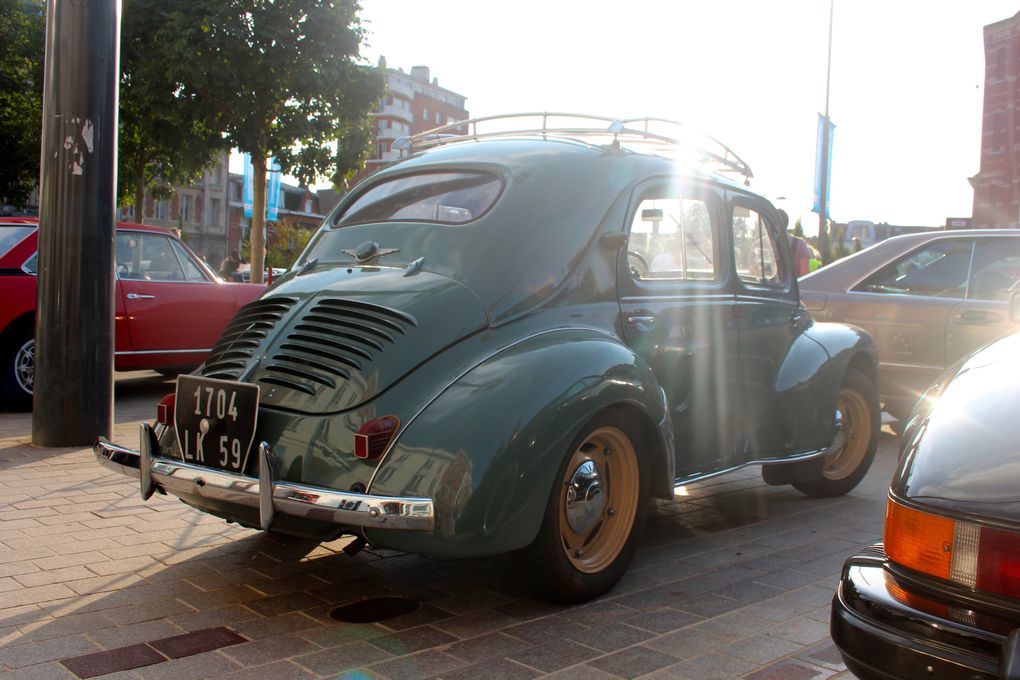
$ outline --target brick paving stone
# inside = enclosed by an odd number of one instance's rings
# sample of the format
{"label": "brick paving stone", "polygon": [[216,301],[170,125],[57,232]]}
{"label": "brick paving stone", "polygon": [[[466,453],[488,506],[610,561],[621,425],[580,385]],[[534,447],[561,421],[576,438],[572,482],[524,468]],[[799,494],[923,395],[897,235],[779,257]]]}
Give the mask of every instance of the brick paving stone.
{"label": "brick paving stone", "polygon": [[324,626],[302,631],[297,635],[322,648],[331,648],[336,647],[360,640],[368,640],[388,633],[376,624],[352,624],[331,622]]}
{"label": "brick paving stone", "polygon": [[655,638],[644,643],[645,647],[673,656],[679,659],[686,659],[715,649],[723,645],[726,641],[722,636],[692,627]]}
{"label": "brick paving stone", "polygon": [[754,670],[755,665],[745,660],[711,652],[684,661],[651,674],[647,676],[647,680],[732,680]]}
{"label": "brick paving stone", "polygon": [[507,656],[532,647],[531,643],[500,633],[492,633],[452,644],[447,649],[448,653],[468,663],[474,664],[484,660]]}
{"label": "brick paving stone", "polygon": [[19,644],[0,649],[0,662],[11,668],[16,669],[32,665],[93,652],[101,651],[100,647],[83,635],[73,635],[43,641]]}
{"label": "brick paving stone", "polygon": [[464,662],[440,651],[424,651],[413,655],[399,657],[371,665],[370,670],[392,680],[404,680],[410,678],[429,678],[464,667]]}
{"label": "brick paving stone", "polygon": [[556,640],[547,644],[537,645],[524,651],[509,655],[509,659],[546,673],[557,671],[570,666],[581,663],[602,655],[600,651],[569,640]]}
{"label": "brick paving stone", "polygon": [[226,628],[214,628],[151,641],[147,644],[168,658],[176,659],[247,642],[247,639]]}
{"label": "brick paving stone", "polygon": [[263,678],[274,680],[312,680],[319,677],[290,661],[282,661],[260,666],[251,667],[215,676],[217,680],[249,680]]}
{"label": "brick paving stone", "polygon": [[477,680],[481,678],[488,680],[525,680],[541,676],[539,672],[507,659],[489,660],[475,665],[444,672],[438,677],[442,680]]}
{"label": "brick paving stone", "polygon": [[188,632],[164,620],[153,620],[126,626],[107,628],[89,633],[89,638],[105,649],[109,649],[171,637],[183,634]]}
{"label": "brick paving stone", "polygon": [[516,624],[516,620],[492,609],[485,609],[447,618],[433,623],[436,627],[461,638],[469,638],[487,633]]}
{"label": "brick paving stone", "polygon": [[590,661],[587,665],[623,678],[636,678],[672,665],[678,661],[675,657],[642,647],[633,647]]}
{"label": "brick paving stone", "polygon": [[374,637],[367,641],[372,644],[396,656],[417,652],[433,647],[443,646],[457,641],[459,639],[430,626],[420,626],[387,635]]}
{"label": "brick paving stone", "polygon": [[505,633],[534,644],[539,644],[547,642],[551,639],[586,633],[590,628],[556,616],[546,616],[548,617],[511,626],[504,629]]}
{"label": "brick paving stone", "polygon": [[829,677],[831,673],[817,667],[799,661],[795,659],[787,659],[744,676],[746,680],[818,680]]}
{"label": "brick paving stone", "polygon": [[319,675],[326,676],[335,676],[348,670],[364,668],[371,664],[392,657],[389,653],[364,641],[357,641],[338,647],[296,657],[292,660],[303,667]]}
{"label": "brick paving stone", "polygon": [[244,643],[223,648],[220,652],[243,666],[260,665],[275,661],[301,656],[318,650],[317,646],[300,637],[293,635],[284,635]]}
{"label": "brick paving stone", "polygon": [[736,657],[742,658],[757,664],[767,664],[775,660],[789,655],[801,649],[801,645],[782,638],[766,634],[760,634],[735,642],[723,648],[723,652]]}
{"label": "brick paving stone", "polygon": [[61,660],[62,664],[80,678],[90,678],[151,665],[166,661],[166,657],[144,643],[131,646],[69,658]]}
{"label": "brick paving stone", "polygon": [[241,667],[218,651],[214,651],[172,660],[156,665],[143,667],[134,671],[136,675],[144,680],[200,680],[233,671],[237,670]]}
{"label": "brick paving stone", "polygon": [[580,643],[606,653],[614,652],[637,644],[653,637],[653,633],[622,623],[614,623],[603,626],[595,627],[579,632],[566,633],[566,637]]}

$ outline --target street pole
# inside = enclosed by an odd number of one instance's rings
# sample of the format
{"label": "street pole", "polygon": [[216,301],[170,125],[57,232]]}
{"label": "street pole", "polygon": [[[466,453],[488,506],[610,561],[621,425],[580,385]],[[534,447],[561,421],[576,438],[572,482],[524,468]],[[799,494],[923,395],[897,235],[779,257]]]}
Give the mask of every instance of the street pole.
{"label": "street pole", "polygon": [[91,444],[98,435],[112,435],[113,409],[114,287],[117,117],[119,68],[120,0],[48,0],[42,126],[37,295],[32,431],[32,443],[39,446],[77,446]]}
{"label": "street pole", "polygon": [[831,69],[832,39],[834,0],[830,0],[830,17],[828,35],[828,49],[825,102],[825,109],[823,121],[820,177],[819,218],[818,239],[822,265],[830,263],[830,236],[829,231],[827,197],[829,189],[828,185],[829,149],[830,122],[829,117],[829,104]]}

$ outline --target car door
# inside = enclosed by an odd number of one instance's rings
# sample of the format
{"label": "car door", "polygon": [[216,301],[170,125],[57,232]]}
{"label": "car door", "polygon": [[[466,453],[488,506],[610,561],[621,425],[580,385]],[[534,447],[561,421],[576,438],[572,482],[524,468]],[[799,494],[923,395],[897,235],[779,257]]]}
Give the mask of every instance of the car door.
{"label": "car door", "polygon": [[879,355],[881,380],[880,393],[887,409],[901,417],[947,366],[947,348],[946,335],[951,313],[965,299],[974,239],[955,237],[932,241],[896,259],[868,276],[850,291],[840,317],[841,321],[862,326],[872,335]]}
{"label": "car door", "polygon": [[676,469],[678,479],[718,469],[728,457],[735,374],[736,330],[733,324],[733,298],[725,274],[729,266],[725,248],[721,191],[709,185],[662,180],[639,187],[631,203],[628,221],[629,239],[627,257],[621,257],[618,275],[623,338],[653,369],[668,401],[676,443]]}
{"label": "car door", "polygon": [[804,419],[817,419],[821,414],[812,411],[823,407],[813,397],[810,380],[791,379],[787,360],[795,341],[805,345],[800,354],[817,354],[817,345],[801,335],[809,319],[799,304],[786,237],[770,204],[755,196],[733,193],[728,204],[729,224],[731,228],[737,290],[735,310],[739,335],[738,385],[734,427],[736,433],[734,457],[737,462],[782,455],[803,448],[800,444],[805,437]]}
{"label": "car door", "polygon": [[1012,237],[976,238],[965,299],[956,303],[948,317],[946,335],[946,364],[951,364],[987,343],[1018,330],[1018,326],[1010,320],[1008,305],[1010,291],[1020,289],[1020,238]]}
{"label": "car door", "polygon": [[118,350],[118,366],[144,366],[171,365],[178,359],[185,365],[200,360],[212,347],[225,324],[236,312],[235,298],[229,286],[212,280],[194,261],[192,255],[174,239],[165,234],[119,231],[117,238],[117,275],[125,322],[124,327],[130,337],[130,349]]}

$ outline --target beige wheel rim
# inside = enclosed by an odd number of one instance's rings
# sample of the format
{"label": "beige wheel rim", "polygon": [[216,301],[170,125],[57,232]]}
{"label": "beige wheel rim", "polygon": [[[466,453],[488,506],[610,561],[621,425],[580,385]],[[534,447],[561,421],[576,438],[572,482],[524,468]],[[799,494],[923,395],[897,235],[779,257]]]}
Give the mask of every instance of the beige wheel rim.
{"label": "beige wheel rim", "polygon": [[578,570],[585,573],[597,573],[607,568],[622,551],[631,533],[638,506],[639,471],[635,449],[626,434],[614,427],[602,427],[590,433],[571,455],[561,484],[559,507],[561,543],[568,560]]}
{"label": "beige wheel rim", "polygon": [[830,480],[842,480],[857,470],[867,453],[872,423],[872,414],[867,402],[860,393],[852,389],[845,388],[840,391],[837,404],[837,412],[842,421],[842,427],[832,448],[832,452],[824,457],[823,477]]}

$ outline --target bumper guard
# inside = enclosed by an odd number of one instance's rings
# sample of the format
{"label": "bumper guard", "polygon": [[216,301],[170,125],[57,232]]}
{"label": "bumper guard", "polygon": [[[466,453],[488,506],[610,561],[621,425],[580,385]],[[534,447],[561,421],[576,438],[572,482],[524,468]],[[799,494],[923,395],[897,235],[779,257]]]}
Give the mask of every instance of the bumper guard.
{"label": "bumper guard", "polygon": [[228,503],[258,508],[261,528],[266,531],[271,528],[277,514],[317,520],[345,526],[424,531],[431,531],[434,526],[434,508],[432,498],[376,496],[298,484],[273,479],[272,453],[268,443],[260,442],[258,449],[259,476],[255,478],[191,464],[158,456],[158,439],[152,427],[143,422],[140,428],[140,451],[135,451],[99,438],[92,448],[98,462],[107,468],[139,480],[141,497],[145,501],[158,489],[174,495],[196,495]]}

